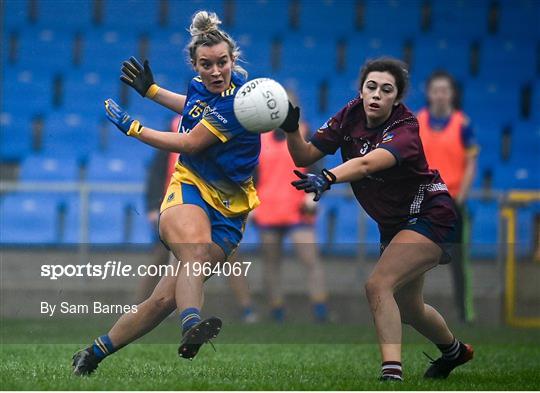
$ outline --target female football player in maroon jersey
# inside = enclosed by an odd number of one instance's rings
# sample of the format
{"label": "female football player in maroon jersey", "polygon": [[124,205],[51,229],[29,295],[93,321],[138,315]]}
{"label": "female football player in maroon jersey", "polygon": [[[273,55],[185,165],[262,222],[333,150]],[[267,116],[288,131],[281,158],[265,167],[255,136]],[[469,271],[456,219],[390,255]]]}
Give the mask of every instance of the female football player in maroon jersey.
{"label": "female football player in maroon jersey", "polygon": [[375,323],[382,359],[382,380],[402,381],[401,355],[402,323],[409,324],[439,347],[443,355],[433,362],[424,375],[429,378],[446,378],[454,368],[472,359],[473,349],[455,338],[441,315],[432,307],[424,303],[423,296],[424,273],[441,263],[446,263],[450,260],[448,248],[454,240],[457,217],[453,203],[445,184],[437,172],[428,168],[419,134],[419,125],[414,115],[401,103],[408,85],[408,72],[404,63],[393,58],[382,58],[366,62],[360,74],[360,95],[349,103],[318,130],[309,142],[305,142],[298,131],[299,108],[290,107],[288,118],[282,126],[287,135],[289,151],[297,166],[307,166],[340,149],[344,163],[330,170],[324,169],[318,174],[296,172],[300,179],[292,183],[296,188],[315,193],[315,201],[335,183],[350,183],[356,198],[365,210],[379,224],[382,254],[365,285],[365,289]]}

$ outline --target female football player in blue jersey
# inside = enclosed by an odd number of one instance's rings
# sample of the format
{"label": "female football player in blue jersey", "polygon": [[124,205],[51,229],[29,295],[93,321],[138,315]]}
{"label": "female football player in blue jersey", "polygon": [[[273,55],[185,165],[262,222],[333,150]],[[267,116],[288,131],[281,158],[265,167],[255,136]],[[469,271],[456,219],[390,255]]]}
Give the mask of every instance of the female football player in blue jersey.
{"label": "female football player in blue jersey", "polygon": [[237,64],[239,50],[232,38],[218,27],[220,22],[216,14],[202,11],[194,15],[190,31],[192,38],[188,46],[191,63],[198,75],[192,79],[186,95],[177,94],[156,85],[147,60],[142,66],[134,57],[123,63],[121,80],[135,89],[139,94],[183,115],[179,133],[162,132],[151,129],[132,118],[110,98],[105,103],[107,117],[124,133],[156,148],[180,153],[180,158],[161,206],[159,228],[160,236],[182,266],[178,276],[167,276],[162,278],[149,298],[138,306],[136,313],[125,313],[108,333],[96,339],[92,345],[76,353],[73,361],[74,373],[78,375],[90,374],[105,357],[150,331],[177,308],[183,333],[178,351],[180,356],[190,359],[196,355],[201,345],[217,335],[221,327],[221,320],[215,317],[201,320],[200,313],[203,303],[203,285],[209,274],[194,274],[205,270],[189,264],[217,263],[227,261],[241,240],[247,214],[259,204],[252,178],[252,172],[257,164],[260,151],[260,135],[246,131],[240,124],[233,113],[233,101],[238,88],[245,82],[246,72]]}
{"label": "female football player in blue jersey", "polygon": [[446,186],[437,172],[428,168],[419,134],[418,120],[401,102],[408,85],[408,73],[403,63],[389,57],[366,62],[360,77],[360,96],[350,102],[315,133],[310,142],[306,142],[298,131],[299,108],[290,109],[288,117],[282,127],[287,132],[289,150],[297,166],[307,166],[340,149],[344,163],[330,170],[325,169],[319,174],[296,173],[301,179],[292,183],[296,188],[316,193],[315,201],[335,183],[350,183],[356,198],[369,215],[379,224],[382,254],[364,287],[374,320],[382,357],[382,380],[402,381],[401,354],[402,322],[409,324],[439,347],[443,355],[433,362],[424,375],[429,378],[446,378],[454,368],[470,360],[473,355],[472,347],[457,340],[449,329],[443,317],[432,307],[424,303],[423,294],[424,273],[441,263],[448,262],[447,245],[455,241],[456,212]]}

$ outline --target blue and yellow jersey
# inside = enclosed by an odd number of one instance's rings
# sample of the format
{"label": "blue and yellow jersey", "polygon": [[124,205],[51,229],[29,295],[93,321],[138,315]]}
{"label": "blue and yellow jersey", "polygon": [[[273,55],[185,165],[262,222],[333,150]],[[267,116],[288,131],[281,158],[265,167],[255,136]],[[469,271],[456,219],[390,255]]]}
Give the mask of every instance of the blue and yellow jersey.
{"label": "blue and yellow jersey", "polygon": [[260,135],[248,131],[241,126],[235,116],[233,108],[234,98],[240,86],[245,83],[245,79],[237,73],[233,73],[230,87],[220,94],[215,94],[208,91],[199,76],[192,79],[189,86],[182,119],[179,128],[179,132],[188,133],[200,122],[221,141],[196,154],[181,154],[175,175],[180,182],[197,185],[204,200],[223,214],[230,217],[246,213],[258,206],[259,202],[253,182],[252,175],[254,170],[257,165],[261,147]]}

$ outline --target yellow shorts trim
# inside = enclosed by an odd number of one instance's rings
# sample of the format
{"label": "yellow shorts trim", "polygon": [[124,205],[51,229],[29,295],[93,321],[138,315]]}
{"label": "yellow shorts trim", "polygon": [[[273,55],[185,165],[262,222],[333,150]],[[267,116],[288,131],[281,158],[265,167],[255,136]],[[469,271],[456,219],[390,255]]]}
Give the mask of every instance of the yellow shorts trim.
{"label": "yellow shorts trim", "polygon": [[243,188],[239,188],[238,192],[233,195],[226,195],[209,185],[192,172],[182,165],[177,162],[176,166],[160,208],[160,213],[172,206],[183,204],[181,183],[194,185],[199,191],[203,200],[209,205],[227,217],[235,217],[246,214],[255,208],[260,204],[254,185],[252,181]]}
{"label": "yellow shorts trim", "polygon": [[183,204],[182,183],[175,180],[174,176],[171,176],[171,179],[163,200],[160,207],[160,213],[169,208],[174,206]]}

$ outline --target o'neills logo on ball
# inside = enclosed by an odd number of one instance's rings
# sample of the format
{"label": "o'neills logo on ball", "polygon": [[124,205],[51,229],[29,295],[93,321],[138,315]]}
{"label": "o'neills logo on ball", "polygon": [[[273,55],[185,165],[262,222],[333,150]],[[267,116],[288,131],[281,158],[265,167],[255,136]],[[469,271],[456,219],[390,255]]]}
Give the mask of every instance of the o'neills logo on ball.
{"label": "o'neills logo on ball", "polygon": [[279,110],[274,111],[277,107],[277,102],[272,91],[268,90],[262,93],[263,97],[267,100],[266,103],[267,108],[271,110],[270,114],[270,118],[273,120],[279,119],[280,118],[279,114]]}

